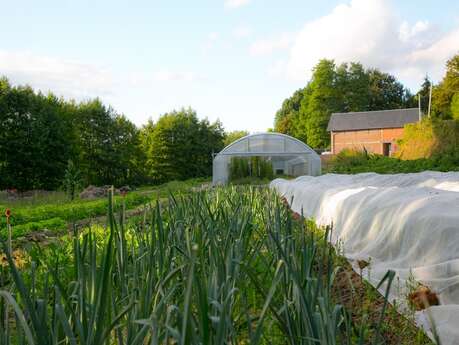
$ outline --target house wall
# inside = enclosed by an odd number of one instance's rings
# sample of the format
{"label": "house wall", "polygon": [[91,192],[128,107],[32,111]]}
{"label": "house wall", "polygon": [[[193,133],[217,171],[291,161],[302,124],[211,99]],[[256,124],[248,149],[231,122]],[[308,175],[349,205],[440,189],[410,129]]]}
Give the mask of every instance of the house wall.
{"label": "house wall", "polygon": [[364,148],[369,152],[380,154],[383,154],[383,143],[391,143],[392,152],[394,152],[398,149],[396,142],[397,140],[402,138],[404,129],[402,128],[390,128],[388,129],[376,129],[349,131],[331,132],[332,153],[336,154],[345,149],[350,149],[363,150]]}

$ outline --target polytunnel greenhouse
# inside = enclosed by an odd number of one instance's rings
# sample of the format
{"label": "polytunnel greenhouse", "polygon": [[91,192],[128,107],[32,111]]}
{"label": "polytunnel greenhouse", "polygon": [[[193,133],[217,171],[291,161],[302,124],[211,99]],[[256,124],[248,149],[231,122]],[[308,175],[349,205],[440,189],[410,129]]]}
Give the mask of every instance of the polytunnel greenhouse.
{"label": "polytunnel greenhouse", "polygon": [[284,134],[276,133],[260,133],[246,136],[232,143],[226,147],[219,153],[214,156],[213,163],[213,184],[225,184],[229,182],[230,176],[230,166],[233,158],[250,157],[260,157],[271,162],[274,175],[287,175],[295,177],[305,175],[318,176],[321,172],[321,160],[319,155],[311,148],[299,140]]}

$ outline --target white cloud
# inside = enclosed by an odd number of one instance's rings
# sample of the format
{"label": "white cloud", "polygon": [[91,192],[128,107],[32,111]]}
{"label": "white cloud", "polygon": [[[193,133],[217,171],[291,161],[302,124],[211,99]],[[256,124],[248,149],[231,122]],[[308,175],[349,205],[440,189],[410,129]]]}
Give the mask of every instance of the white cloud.
{"label": "white cloud", "polygon": [[209,32],[208,39],[209,41],[214,42],[217,40],[218,40],[219,36],[219,33],[217,32],[211,32],[210,34]]}
{"label": "white cloud", "polygon": [[[168,97],[170,104],[188,95],[191,84],[202,83],[207,81],[206,77],[190,71],[182,71],[170,68],[159,68],[155,71],[151,72],[146,71],[138,72],[127,71],[114,74],[108,70],[91,64],[83,63],[78,61],[46,56],[39,56],[29,52],[20,52],[0,51],[0,76],[4,75],[15,85],[29,84],[35,89],[46,93],[50,91],[60,97],[71,98],[79,101],[91,98],[99,97],[107,104],[113,105],[116,110],[128,114],[135,123],[140,125],[151,115],[150,110],[162,104],[162,99]],[[160,95],[153,103],[151,100],[151,94]]]}
{"label": "white cloud", "polygon": [[0,51],[0,75],[6,75],[13,83],[22,84],[28,84],[44,92],[52,91],[57,94],[79,99],[90,97],[95,95],[104,96],[111,95],[113,91],[114,79],[111,73],[106,69],[97,66],[76,61],[63,59],[54,57],[41,56],[35,55],[29,52],[20,52]]}
{"label": "white cloud", "polygon": [[293,41],[294,37],[291,33],[284,33],[267,39],[261,39],[256,41],[250,46],[249,51],[252,56],[258,56],[269,55],[276,51],[280,51],[285,50],[290,47]]}
{"label": "white cloud", "polygon": [[244,26],[238,26],[240,27],[236,27],[232,32],[232,35],[237,38],[239,39],[248,37],[251,35],[252,31],[250,27]]}
{"label": "white cloud", "polygon": [[[402,20],[399,15],[390,4],[390,0],[353,0],[337,6],[327,15],[306,23],[300,31],[295,34],[292,40],[275,38],[255,42],[251,48],[252,55],[272,54],[276,50],[282,50],[288,54],[283,74],[290,79],[298,81],[304,80],[310,77],[312,69],[321,58],[333,59],[338,63],[349,61],[359,61],[369,67],[376,67],[395,74],[411,87],[417,87],[427,72],[435,80],[439,80],[444,72],[444,66],[447,59],[459,51],[459,28],[448,33],[442,33],[426,21],[418,21],[411,25],[407,22]],[[278,62],[272,69],[278,70],[280,66]]]}
{"label": "white cloud", "polygon": [[217,32],[210,32],[204,42],[201,49],[203,54],[206,55],[208,55],[211,50],[220,40],[220,34]]}
{"label": "white cloud", "polygon": [[411,26],[407,23],[409,22],[404,21],[400,26],[399,37],[402,42],[407,42],[411,39],[416,37],[416,36],[429,30],[431,27],[430,23],[426,21],[419,21],[414,24],[416,25]]}
{"label": "white cloud", "polygon": [[191,72],[176,72],[168,70],[160,70],[154,74],[154,81],[165,82],[191,82],[199,80],[203,79],[201,78],[200,78],[193,73]]}
{"label": "white cloud", "polygon": [[224,4],[225,8],[238,8],[249,4],[250,2],[250,0],[225,0]]}

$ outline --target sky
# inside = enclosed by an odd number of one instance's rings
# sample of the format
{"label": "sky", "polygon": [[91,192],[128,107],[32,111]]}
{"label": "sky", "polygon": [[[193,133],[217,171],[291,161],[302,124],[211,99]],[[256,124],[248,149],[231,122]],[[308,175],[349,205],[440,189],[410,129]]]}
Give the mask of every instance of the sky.
{"label": "sky", "polygon": [[264,131],[273,126],[274,113],[282,106],[282,101],[309,80],[313,66],[322,58],[334,59],[338,63],[357,60],[367,67],[374,67],[393,74],[415,93],[427,73],[436,83],[442,78],[446,60],[459,51],[459,1],[445,0],[232,0],[124,0],[28,0],[0,0],[0,75],[6,76],[14,85],[27,84],[44,92],[50,91],[67,99],[85,100],[97,97],[139,126],[171,110],[192,107],[200,118],[221,121],[226,130]]}

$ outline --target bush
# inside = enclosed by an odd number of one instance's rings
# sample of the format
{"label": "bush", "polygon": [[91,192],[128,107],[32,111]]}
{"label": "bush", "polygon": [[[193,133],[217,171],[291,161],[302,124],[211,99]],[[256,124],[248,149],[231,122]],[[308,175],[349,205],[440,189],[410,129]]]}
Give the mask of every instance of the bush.
{"label": "bush", "polygon": [[459,145],[459,121],[455,120],[447,120],[429,119],[425,118],[422,122],[405,125],[402,141],[401,139],[399,143],[400,148],[396,154],[397,158],[408,160],[415,160],[423,158],[429,158],[438,159],[443,156],[456,156]]}
{"label": "bush", "polygon": [[344,150],[332,159],[328,172],[351,174],[366,172],[374,172],[382,174],[409,173],[429,170],[436,171],[455,171],[459,170],[459,152],[447,153],[449,154],[435,155],[430,158],[423,158],[412,160],[402,160],[398,158],[390,157],[353,150]]}

